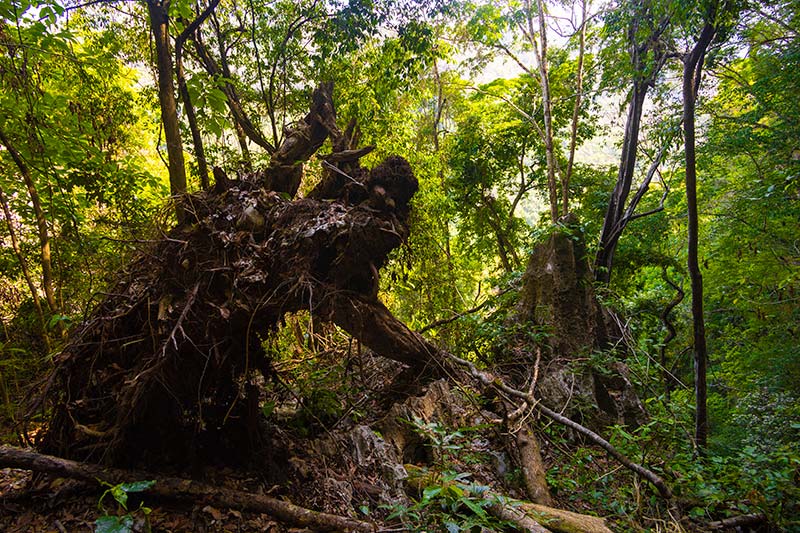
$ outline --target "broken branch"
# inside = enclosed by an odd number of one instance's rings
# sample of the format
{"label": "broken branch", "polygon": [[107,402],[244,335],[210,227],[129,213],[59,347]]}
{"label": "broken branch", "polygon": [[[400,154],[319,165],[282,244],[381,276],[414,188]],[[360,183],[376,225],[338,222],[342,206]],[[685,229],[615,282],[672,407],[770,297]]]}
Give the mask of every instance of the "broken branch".
{"label": "broken branch", "polygon": [[605,450],[614,458],[624,466],[650,482],[656,487],[663,498],[669,500],[672,496],[671,491],[664,481],[658,475],[627,458],[606,440],[591,430],[552,410],[543,405],[532,395],[513,388],[504,383],[500,378],[493,376],[486,372],[478,370],[474,364],[449,353],[442,352],[447,358],[460,365],[468,368],[470,374],[481,383],[500,391],[508,395],[525,401],[532,407],[549,418],[578,432]]}

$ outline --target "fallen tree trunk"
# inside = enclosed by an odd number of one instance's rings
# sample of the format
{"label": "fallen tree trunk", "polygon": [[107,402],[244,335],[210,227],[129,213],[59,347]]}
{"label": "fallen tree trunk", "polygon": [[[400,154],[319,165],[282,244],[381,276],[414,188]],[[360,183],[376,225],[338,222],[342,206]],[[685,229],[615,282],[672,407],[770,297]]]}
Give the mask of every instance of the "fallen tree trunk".
{"label": "fallen tree trunk", "polygon": [[[58,456],[121,465],[198,462],[208,458],[236,461],[246,457],[257,439],[258,398],[246,398],[247,385],[258,371],[268,380],[272,374],[270,358],[261,347],[290,313],[303,311],[318,319],[334,321],[377,353],[420,369],[432,366],[434,350],[393,317],[377,298],[378,272],[392,250],[408,238],[409,201],[419,186],[407,161],[393,156],[371,170],[361,168],[357,158],[369,150],[353,150],[356,128],[337,129],[329,84],[315,91],[312,110],[274,155],[266,171],[232,181],[216,169],[214,188],[179,198],[186,221],[146,245],[91,315],[72,335],[40,397],[52,404],[52,415],[39,449]],[[330,136],[336,149],[319,184],[304,199],[290,200],[302,173],[302,165],[322,144]]]}
{"label": "fallen tree trunk", "polygon": [[551,530],[555,533],[613,533],[607,526],[603,518],[587,515],[550,507],[533,503],[523,503],[516,509],[530,516],[534,516],[538,520],[546,524],[547,528]]}
{"label": "fallen tree trunk", "polygon": [[268,496],[215,487],[191,480],[171,477],[162,477],[157,474],[103,467],[64,459],[4,445],[0,447],[0,468],[13,468],[31,470],[84,481],[97,485],[99,490],[106,490],[98,481],[114,485],[135,480],[156,480],[155,484],[144,491],[149,496],[196,503],[201,501],[218,506],[243,511],[265,513],[289,525],[312,528],[316,531],[357,531],[369,532],[376,531],[376,527],[369,523],[341,516],[317,512]]}

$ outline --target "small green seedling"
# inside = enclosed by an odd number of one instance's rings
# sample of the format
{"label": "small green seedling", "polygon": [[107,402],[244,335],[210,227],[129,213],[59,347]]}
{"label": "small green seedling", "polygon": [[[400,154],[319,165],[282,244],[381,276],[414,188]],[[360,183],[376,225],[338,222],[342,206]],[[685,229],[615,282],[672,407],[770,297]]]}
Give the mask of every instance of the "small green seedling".
{"label": "small green seedling", "polygon": [[[95,533],[132,533],[135,520],[135,513],[141,512],[145,519],[145,531],[150,532],[149,519],[148,519],[151,509],[140,503],[139,507],[133,512],[129,511],[127,506],[129,494],[146,491],[155,484],[154,480],[129,483],[121,483],[114,485],[101,481],[99,482],[108,487],[98,500],[98,508],[102,510],[104,514],[95,521]],[[125,514],[121,515],[109,515],[103,505],[103,500],[110,494]]]}

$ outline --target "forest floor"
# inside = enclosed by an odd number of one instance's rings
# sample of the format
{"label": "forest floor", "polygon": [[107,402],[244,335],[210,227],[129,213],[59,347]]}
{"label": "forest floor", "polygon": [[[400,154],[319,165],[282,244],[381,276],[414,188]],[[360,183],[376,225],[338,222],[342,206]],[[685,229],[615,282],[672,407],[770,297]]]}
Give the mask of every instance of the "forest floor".
{"label": "forest floor", "polygon": [[[404,482],[404,468],[411,468],[408,463],[433,470],[450,469],[470,472],[470,481],[496,486],[505,484],[503,478],[512,461],[497,441],[497,432],[488,427],[484,418],[493,415],[470,404],[475,399],[444,380],[433,383],[418,396],[398,396],[397,391],[402,365],[365,353],[355,361],[333,354],[323,383],[316,383],[313,390],[325,390],[331,381],[339,381],[340,391],[322,398],[307,390],[301,399],[296,387],[279,387],[262,398],[262,404],[271,406],[260,426],[265,436],[262,454],[240,465],[204,464],[187,471],[160,471],[164,475],[201,480],[208,485],[254,494],[267,495],[315,510],[380,523],[395,510],[413,505]],[[7,468],[0,470],[0,531],[9,533],[36,532],[95,532],[95,520],[104,515],[126,515],[101,485]],[[193,532],[306,531],[281,524],[270,515],[217,507],[206,501],[168,501],[132,493],[127,506],[134,521],[133,532],[147,531],[140,504],[152,509],[147,518],[152,532]],[[439,437],[458,436],[458,427],[482,427],[482,431],[472,430],[450,442],[458,453],[442,457],[424,436],[425,431],[439,432]],[[502,489],[504,493],[523,498],[522,491]],[[396,519],[392,519],[396,531],[408,530]]]}
{"label": "forest floor", "polygon": [[[214,465],[209,459],[189,470],[161,469],[157,475],[199,480],[210,486],[269,496],[314,510],[377,524],[381,531],[445,531],[444,522],[451,519],[442,504],[447,503],[465,523],[472,519],[466,494],[447,502],[434,499],[426,508],[418,508],[423,490],[451,488],[447,475],[460,474],[467,484],[486,487],[511,499],[527,500],[518,460],[491,401],[454,379],[441,379],[416,390],[403,380],[402,365],[367,353],[348,351],[333,350],[316,363],[313,377],[300,368],[290,370],[277,366],[286,380],[282,386],[263,384],[261,432],[264,439],[255,455],[235,466],[236,458],[228,457]],[[104,515],[132,516],[131,529],[114,531],[147,532],[146,521],[153,532],[277,532],[310,531],[285,525],[268,514],[226,508],[209,501],[168,500],[143,493],[132,493],[125,512],[105,490],[110,487],[7,468],[0,470],[0,531],[9,533],[36,532],[95,532],[95,521]],[[589,515],[608,514],[583,497],[579,479],[568,489],[570,473],[562,465],[572,452],[566,444],[551,445],[545,446],[543,461],[563,476],[551,490],[555,507]],[[619,468],[601,450],[581,447],[586,479],[602,479]],[[414,488],[408,480],[423,471]],[[140,505],[152,509],[146,519]],[[482,531],[503,530],[483,527]]]}
{"label": "forest floor", "polygon": [[[3,468],[0,472],[0,530],[9,533],[39,533],[94,532],[96,520],[105,513],[97,506],[100,494],[97,488],[89,487],[86,483],[47,476],[36,479],[29,471]],[[227,509],[219,509],[202,502],[191,504],[175,502],[158,502],[149,514],[150,531],[163,533],[180,532],[217,533],[250,532],[260,531],[273,533],[305,530],[285,528],[268,515]],[[251,492],[258,491],[257,479],[244,477],[244,473],[231,470],[217,470],[215,476],[220,484],[227,488]],[[135,513],[134,531],[145,531],[143,512]],[[112,514],[115,504],[109,496],[103,502]],[[138,504],[132,499],[129,508],[135,509]]]}

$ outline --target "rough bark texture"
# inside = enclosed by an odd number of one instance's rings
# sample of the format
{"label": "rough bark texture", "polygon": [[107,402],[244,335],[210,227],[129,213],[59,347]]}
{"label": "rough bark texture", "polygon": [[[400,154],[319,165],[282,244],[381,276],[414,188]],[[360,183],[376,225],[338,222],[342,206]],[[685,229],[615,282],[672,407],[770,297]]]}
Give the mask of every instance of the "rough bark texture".
{"label": "rough bark texture", "polygon": [[[144,461],[148,464],[190,461],[199,456],[217,456],[222,449],[237,449],[235,456],[245,456],[252,438],[255,403],[244,400],[246,384],[256,370],[269,379],[271,365],[260,344],[281,322],[286,313],[305,310],[321,320],[332,320],[380,354],[423,369],[430,361],[434,349],[396,320],[377,299],[378,272],[389,252],[408,237],[408,202],[419,186],[407,162],[395,156],[368,172],[351,161],[348,186],[337,189],[321,184],[306,198],[289,202],[284,195],[262,188],[262,182],[292,184],[301,159],[311,155],[325,136],[290,135],[275,154],[284,154],[283,162],[248,180],[230,182],[219,172],[214,188],[181,199],[187,220],[143,250],[58,357],[44,394],[53,402],[53,412],[41,449],[66,457],[125,464]],[[313,116],[334,120],[329,85],[315,92]],[[322,127],[317,119],[301,125],[301,132]],[[342,135],[333,122],[328,130],[337,142]],[[289,178],[279,180],[284,169]]]}
{"label": "rough bark texture", "polygon": [[[168,29],[169,25],[168,8],[169,3],[157,0],[147,0],[151,29],[155,43],[155,48],[157,59],[158,81],[158,89],[162,121],[167,146],[170,186],[170,191],[172,195],[182,194],[186,189],[186,182],[185,165],[173,83],[174,76]],[[179,222],[182,221],[183,214],[179,207],[177,213]]]}
{"label": "rough bark texture", "polygon": [[546,480],[546,469],[542,458],[541,449],[538,440],[529,427],[524,426],[517,432],[516,441],[522,474],[528,498],[535,503],[545,505],[552,505],[552,500]]}
{"label": "rough bark texture", "polygon": [[567,218],[567,229],[554,232],[548,240],[535,248],[523,278],[516,319],[521,326],[541,334],[544,347],[537,392],[547,405],[558,411],[566,409],[570,417],[584,421],[596,429],[611,423],[622,423],[637,426],[644,422],[645,414],[627,377],[627,370],[622,363],[614,363],[610,368],[598,369],[576,364],[578,358],[586,359],[592,351],[608,347],[613,333],[612,321],[597,301],[592,284],[592,274],[588,264],[583,236],[572,218]]}

